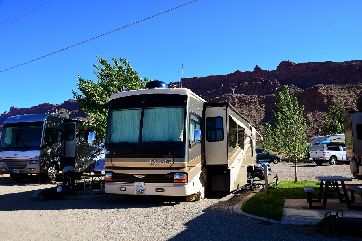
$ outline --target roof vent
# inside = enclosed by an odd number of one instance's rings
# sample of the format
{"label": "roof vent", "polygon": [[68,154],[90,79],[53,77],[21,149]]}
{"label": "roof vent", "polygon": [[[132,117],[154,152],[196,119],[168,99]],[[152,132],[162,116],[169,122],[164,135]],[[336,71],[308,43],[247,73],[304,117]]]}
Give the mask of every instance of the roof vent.
{"label": "roof vent", "polygon": [[165,84],[164,82],[157,80],[153,81],[151,81],[146,84],[146,89],[162,88],[167,88],[166,82]]}

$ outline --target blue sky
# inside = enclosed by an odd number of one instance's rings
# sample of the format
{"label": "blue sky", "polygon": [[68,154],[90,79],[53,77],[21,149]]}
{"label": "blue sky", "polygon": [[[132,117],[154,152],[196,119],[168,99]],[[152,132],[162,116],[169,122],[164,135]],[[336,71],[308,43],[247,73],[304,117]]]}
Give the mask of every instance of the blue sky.
{"label": "blue sky", "polygon": [[[332,61],[339,62],[362,59],[362,13],[362,1],[358,0],[298,0],[200,0],[185,6],[49,56],[23,65],[22,64],[130,24],[191,1],[190,0],[10,0],[0,0],[0,112],[9,111],[11,106],[26,108],[43,103],[59,104],[73,97],[72,90],[76,90],[77,76],[96,81],[93,64],[97,64],[96,55],[111,61],[111,57],[127,59],[140,76],[170,82],[179,81],[181,77],[202,77],[210,75],[224,75],[237,71],[252,71],[256,65],[266,70],[274,70],[281,61],[288,60],[298,63]],[[184,64],[183,76],[181,69]]]}

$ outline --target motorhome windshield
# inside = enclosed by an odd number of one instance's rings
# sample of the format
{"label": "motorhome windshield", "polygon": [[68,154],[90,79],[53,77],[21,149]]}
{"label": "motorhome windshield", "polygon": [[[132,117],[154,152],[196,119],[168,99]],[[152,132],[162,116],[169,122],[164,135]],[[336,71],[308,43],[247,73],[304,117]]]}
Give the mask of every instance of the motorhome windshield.
{"label": "motorhome windshield", "polygon": [[147,107],[139,108],[117,109],[110,111],[110,120],[108,126],[108,130],[107,143],[141,143],[164,142],[183,142],[184,138],[185,108],[176,106],[169,106],[165,107]]}
{"label": "motorhome windshield", "polygon": [[3,130],[1,143],[1,147],[7,149],[13,148],[22,149],[24,148],[28,150],[31,148],[33,149],[35,148],[39,149],[41,144],[42,133],[43,127],[43,122],[25,122],[23,123],[8,123],[4,125]]}

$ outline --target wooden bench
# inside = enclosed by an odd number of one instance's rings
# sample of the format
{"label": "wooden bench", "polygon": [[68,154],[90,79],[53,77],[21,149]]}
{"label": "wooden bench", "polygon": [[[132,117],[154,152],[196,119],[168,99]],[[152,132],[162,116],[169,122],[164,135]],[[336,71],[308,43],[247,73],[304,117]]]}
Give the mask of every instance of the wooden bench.
{"label": "wooden bench", "polygon": [[303,186],[304,190],[307,194],[307,202],[309,203],[309,207],[311,210],[312,206],[312,201],[313,203],[312,197],[312,193],[315,191],[313,187],[309,186],[304,186],[304,188]]}
{"label": "wooden bench", "polygon": [[358,186],[347,186],[347,190],[348,188],[351,192],[351,202],[354,203],[355,201],[355,193],[356,193],[360,196],[362,197],[362,187]]}
{"label": "wooden bench", "polygon": [[309,205],[309,207],[310,209],[315,208],[322,208],[322,206],[313,206],[312,203],[315,202],[319,202],[322,200],[313,200],[312,197],[312,193],[315,191],[313,187],[309,186],[303,186],[304,190],[307,194],[307,201]]}

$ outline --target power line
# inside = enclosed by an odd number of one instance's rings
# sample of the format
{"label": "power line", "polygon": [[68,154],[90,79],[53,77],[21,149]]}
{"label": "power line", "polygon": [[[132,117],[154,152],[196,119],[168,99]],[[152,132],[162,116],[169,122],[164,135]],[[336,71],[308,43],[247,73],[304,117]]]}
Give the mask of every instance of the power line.
{"label": "power line", "polygon": [[178,6],[173,8],[159,13],[143,19],[135,22],[116,29],[109,32],[107,32],[96,37],[86,40],[70,46],[48,54],[29,61],[0,71],[0,72],[4,72],[15,68],[44,58],[71,48],[85,43],[104,36],[109,34],[120,30],[125,28],[139,23],[150,19],[168,12],[175,10],[179,8],[190,4],[198,1],[199,0],[194,0],[189,2]]}
{"label": "power line", "polygon": [[[49,0],[47,1],[34,9],[18,18],[6,25],[0,28],[0,30],[1,30],[6,27],[10,25],[24,17],[41,7],[50,1],[51,0]],[[4,21],[0,23],[1,24],[3,24],[13,18],[32,7],[36,5],[40,2],[44,0],[41,0],[36,3],[32,5],[24,10],[16,14]]]}

